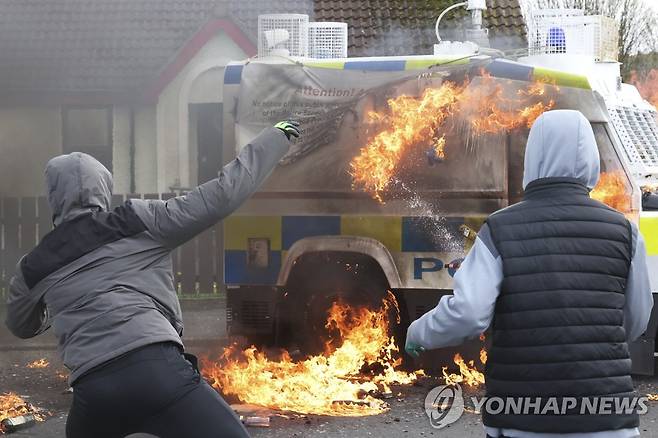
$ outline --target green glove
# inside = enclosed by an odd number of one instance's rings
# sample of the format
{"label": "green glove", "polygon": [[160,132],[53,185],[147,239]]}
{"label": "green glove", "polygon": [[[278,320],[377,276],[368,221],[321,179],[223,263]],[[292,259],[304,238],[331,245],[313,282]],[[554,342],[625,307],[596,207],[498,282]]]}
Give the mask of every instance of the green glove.
{"label": "green glove", "polygon": [[300,135],[299,126],[299,122],[293,121],[282,121],[278,123],[273,127],[280,129],[286,136],[289,141],[293,137],[298,138]]}
{"label": "green glove", "polygon": [[419,357],[421,353],[425,351],[425,348],[421,346],[411,342],[407,342],[405,346],[405,351],[411,356],[415,358]]}

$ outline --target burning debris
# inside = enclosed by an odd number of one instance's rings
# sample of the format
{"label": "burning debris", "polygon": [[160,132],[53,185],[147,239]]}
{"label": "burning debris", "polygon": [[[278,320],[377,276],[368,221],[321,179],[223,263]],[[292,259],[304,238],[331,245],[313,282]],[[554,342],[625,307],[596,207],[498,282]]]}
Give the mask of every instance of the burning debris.
{"label": "burning debris", "polygon": [[613,172],[602,172],[598,183],[595,188],[591,191],[590,196],[595,199],[623,213],[629,213],[631,210],[631,200],[626,188],[626,184],[624,183],[625,175],[622,171],[617,171]]}
{"label": "burning debris", "polygon": [[26,368],[35,369],[42,369],[46,368],[50,365],[48,361],[44,358],[43,358],[36,360],[26,365],[28,367]]}
{"label": "burning debris", "polygon": [[[443,367],[442,370],[446,385],[463,384],[473,387],[479,386],[479,385],[484,383],[485,379],[483,373],[477,370],[473,360],[466,363],[460,354],[458,352],[454,357],[453,361],[459,368],[459,374],[447,374],[447,367]],[[486,352],[484,352],[485,361],[486,363]],[[483,349],[479,357],[482,358]]]}
{"label": "burning debris", "polygon": [[26,401],[15,393],[10,392],[8,393],[0,394],[0,435],[6,433],[13,432],[24,428],[29,427],[38,421],[44,421],[46,414],[31,404]]}
{"label": "burning debris", "polygon": [[[458,352],[454,357],[453,361],[459,368],[459,374],[448,374],[446,366],[442,367],[442,373],[446,385],[464,384],[470,387],[477,387],[485,382],[484,374],[477,369],[475,365],[475,361],[471,360],[467,363]],[[488,358],[486,349],[482,347],[479,354],[479,359],[482,365],[486,364]],[[483,332],[478,339],[484,343],[486,338]]]}
{"label": "burning debris", "polygon": [[335,302],[329,310],[325,327],[331,332],[338,332],[339,339],[333,338],[326,342],[324,354],[313,356],[301,361],[294,361],[288,352],[284,351],[279,360],[271,360],[253,346],[241,352],[233,346],[226,349],[218,362],[204,361],[203,374],[213,386],[227,395],[234,395],[243,402],[275,409],[307,414],[342,416],[362,416],[382,413],[388,409],[388,404],[378,397],[385,398],[384,394],[392,394],[390,384],[411,384],[420,376],[424,375],[423,371],[408,373],[397,369],[402,362],[394,338],[389,335],[390,314],[400,315],[394,296],[389,292],[379,309],[355,308],[340,302]]}
{"label": "burning debris", "polygon": [[371,193],[381,201],[381,194],[389,185],[398,168],[403,156],[416,146],[432,144],[430,162],[435,163],[445,160],[445,123],[449,116],[457,114],[468,123],[472,135],[493,134],[525,126],[529,128],[539,115],[553,108],[555,102],[547,96],[547,83],[536,82],[521,90],[512,98],[506,97],[502,83],[494,81],[485,75],[481,84],[476,87],[469,87],[470,80],[460,85],[446,80],[439,88],[427,88],[419,98],[405,95],[388,100],[388,110],[368,113],[369,122],[386,127],[377,133],[352,161],[350,170],[354,186]]}

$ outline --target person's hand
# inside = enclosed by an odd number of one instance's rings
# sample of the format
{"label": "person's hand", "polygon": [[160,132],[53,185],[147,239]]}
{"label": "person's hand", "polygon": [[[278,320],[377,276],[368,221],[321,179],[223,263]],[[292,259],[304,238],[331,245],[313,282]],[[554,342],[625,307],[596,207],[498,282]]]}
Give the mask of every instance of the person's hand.
{"label": "person's hand", "polygon": [[425,351],[425,348],[421,346],[411,342],[407,342],[405,346],[405,351],[411,356],[415,358],[419,357],[421,353]]}
{"label": "person's hand", "polygon": [[292,137],[298,138],[300,135],[299,126],[299,122],[293,121],[282,121],[277,123],[274,127],[280,129],[286,136],[289,141]]}

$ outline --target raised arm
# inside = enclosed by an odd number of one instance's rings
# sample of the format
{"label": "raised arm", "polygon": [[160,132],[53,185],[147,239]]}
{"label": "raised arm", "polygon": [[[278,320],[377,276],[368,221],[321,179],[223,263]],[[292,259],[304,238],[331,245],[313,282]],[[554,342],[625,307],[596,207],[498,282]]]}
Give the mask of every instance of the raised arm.
{"label": "raised arm", "polygon": [[243,148],[236,159],[226,165],[220,172],[218,177],[197,187],[185,195],[173,198],[166,201],[154,200],[130,200],[132,206],[149,231],[166,246],[175,247],[185,242],[229,215],[241,205],[248,197],[252,195],[269,175],[288,150],[290,137],[299,135],[295,123],[284,123],[265,130],[249,144]]}

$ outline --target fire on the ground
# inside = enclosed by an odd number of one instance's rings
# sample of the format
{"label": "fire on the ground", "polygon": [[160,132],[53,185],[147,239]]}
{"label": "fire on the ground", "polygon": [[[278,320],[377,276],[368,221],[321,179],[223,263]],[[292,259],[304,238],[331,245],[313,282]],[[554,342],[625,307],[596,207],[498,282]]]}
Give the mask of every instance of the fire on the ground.
{"label": "fire on the ground", "polygon": [[[446,385],[463,384],[472,387],[477,387],[485,382],[484,374],[476,368],[474,359],[467,362],[462,358],[461,354],[457,353],[453,359],[454,364],[458,366],[459,370],[459,374],[451,373],[450,375],[447,371],[448,367],[446,366],[442,367],[442,373]],[[482,365],[485,365],[487,361],[487,353],[486,348],[482,347],[479,355],[479,359]],[[480,341],[485,342],[485,334],[480,334]]]}
{"label": "fire on the ground", "polygon": [[3,434],[9,430],[5,430],[6,425],[13,419],[29,415],[33,416],[35,421],[44,421],[45,417],[44,413],[18,395],[12,392],[0,394],[0,434]]}
{"label": "fire on the ground", "polygon": [[42,369],[46,368],[50,365],[48,360],[44,359],[46,358],[43,358],[36,360],[26,365],[28,367],[26,368],[35,369]]}
{"label": "fire on the ground", "polygon": [[325,352],[298,362],[293,361],[288,351],[283,351],[278,361],[271,359],[254,347],[238,352],[233,346],[226,349],[218,362],[204,361],[204,374],[212,385],[227,395],[235,395],[243,402],[281,410],[307,414],[319,414],[341,416],[358,416],[378,414],[387,410],[388,406],[381,396],[392,396],[390,384],[410,384],[425,373],[421,370],[409,373],[398,369],[402,361],[394,338],[389,335],[389,318],[392,313],[399,317],[399,311],[394,296],[389,292],[379,309],[372,310],[364,307],[356,308],[340,302],[334,303],[329,310],[326,325],[327,329],[338,331],[340,339],[329,339],[325,344]]}

